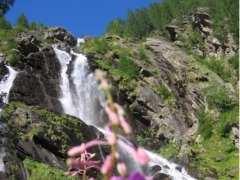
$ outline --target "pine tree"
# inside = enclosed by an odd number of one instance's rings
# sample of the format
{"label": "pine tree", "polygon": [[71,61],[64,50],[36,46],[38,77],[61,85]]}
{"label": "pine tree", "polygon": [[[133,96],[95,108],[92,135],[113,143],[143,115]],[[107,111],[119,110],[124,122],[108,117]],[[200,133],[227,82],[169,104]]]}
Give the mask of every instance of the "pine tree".
{"label": "pine tree", "polygon": [[27,19],[25,15],[23,14],[21,15],[20,15],[17,21],[16,28],[22,30],[29,28],[29,24]]}
{"label": "pine tree", "polygon": [[6,20],[4,16],[0,16],[0,30],[5,29],[3,30],[11,29],[11,24]]}

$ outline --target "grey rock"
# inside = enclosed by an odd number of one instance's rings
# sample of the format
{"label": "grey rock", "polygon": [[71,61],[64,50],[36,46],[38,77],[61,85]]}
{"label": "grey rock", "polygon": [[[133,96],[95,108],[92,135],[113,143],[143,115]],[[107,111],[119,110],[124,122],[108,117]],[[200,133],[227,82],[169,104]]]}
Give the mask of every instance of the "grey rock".
{"label": "grey rock", "polygon": [[62,111],[60,103],[58,100],[59,94],[59,83],[60,79],[59,75],[60,71],[60,65],[58,61],[52,48],[50,46],[45,48],[41,49],[41,51],[29,54],[24,60],[25,64],[23,67],[23,71],[19,72],[18,76],[16,78],[13,86],[10,92],[9,99],[11,101],[21,101],[29,105],[38,105],[43,107],[47,107],[48,109],[56,112],[60,112]]}
{"label": "grey rock", "polygon": [[64,29],[59,27],[54,27],[56,28],[51,28],[45,33],[45,37],[44,38],[48,40],[50,40],[55,43],[62,42],[66,44],[66,45],[73,46],[77,44],[77,41],[72,34],[71,34]]}
{"label": "grey rock", "polygon": [[10,136],[10,132],[8,126],[2,122],[1,118],[0,121],[0,179],[3,180],[12,179],[27,180],[27,176],[23,164],[19,158],[18,158],[14,145]]}

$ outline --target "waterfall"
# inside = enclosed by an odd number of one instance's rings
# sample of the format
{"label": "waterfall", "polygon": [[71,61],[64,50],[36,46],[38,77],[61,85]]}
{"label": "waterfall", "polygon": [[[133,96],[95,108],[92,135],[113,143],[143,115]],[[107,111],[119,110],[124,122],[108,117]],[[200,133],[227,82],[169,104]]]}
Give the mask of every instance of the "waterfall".
{"label": "waterfall", "polygon": [[[93,74],[90,70],[86,56],[82,54],[78,54],[73,52],[69,53],[63,51],[56,48],[54,48],[57,56],[61,65],[61,83],[60,85],[62,94],[59,100],[61,103],[64,110],[64,113],[72,115],[79,118],[89,125],[95,126],[97,128],[106,135],[104,130],[103,111],[104,100],[103,95],[99,92],[98,88],[97,83]],[[170,162],[158,155],[146,150],[150,158],[149,168],[157,165],[161,167],[161,172],[168,175],[175,180],[195,180],[190,176],[189,176],[183,168],[179,169],[180,166]],[[140,168],[136,162],[130,157],[126,150],[132,144],[128,140],[121,136],[121,140],[119,140],[118,145],[120,155],[127,165],[131,165],[127,169],[132,169],[139,170]],[[85,40],[78,40],[78,42],[83,43]]]}
{"label": "waterfall", "polygon": [[[8,66],[5,67],[8,69],[8,74],[7,74],[1,79],[0,84],[0,112],[2,111],[2,107],[7,103],[8,103],[9,93],[10,91],[17,74],[17,73],[12,67]],[[5,149],[4,147],[0,146],[0,172],[5,172],[4,158],[6,154]],[[5,125],[4,123],[0,121],[0,129],[5,129]],[[4,138],[0,137],[0,144],[2,140],[3,142],[4,140]],[[1,119],[1,115],[0,117]]]}
{"label": "waterfall", "polygon": [[17,74],[17,72],[11,67],[6,65],[6,67],[8,70],[8,74],[7,74],[1,79],[0,84],[0,113],[2,109],[1,109],[4,104],[8,103],[9,93]]}

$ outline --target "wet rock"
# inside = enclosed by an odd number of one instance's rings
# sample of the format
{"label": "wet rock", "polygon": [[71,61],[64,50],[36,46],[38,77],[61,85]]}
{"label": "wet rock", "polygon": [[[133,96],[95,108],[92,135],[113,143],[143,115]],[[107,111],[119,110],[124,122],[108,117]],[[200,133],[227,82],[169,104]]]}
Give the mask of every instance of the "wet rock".
{"label": "wet rock", "polygon": [[161,166],[156,165],[150,168],[152,169],[150,170],[151,174],[154,174],[161,171],[162,170]]}
{"label": "wet rock", "polygon": [[173,179],[169,176],[165,174],[161,173],[156,173],[158,174],[154,175],[153,180],[171,180]]}
{"label": "wet rock", "polygon": [[6,67],[4,62],[2,61],[0,61],[0,82],[5,76],[6,75],[8,74],[8,70],[7,67]]}

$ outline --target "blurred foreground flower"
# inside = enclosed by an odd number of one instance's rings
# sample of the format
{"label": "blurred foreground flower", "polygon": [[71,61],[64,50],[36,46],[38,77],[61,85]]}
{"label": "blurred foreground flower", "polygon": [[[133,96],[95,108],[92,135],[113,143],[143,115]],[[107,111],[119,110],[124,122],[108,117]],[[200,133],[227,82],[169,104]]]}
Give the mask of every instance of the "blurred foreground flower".
{"label": "blurred foreground flower", "polygon": [[[114,102],[111,93],[111,87],[106,79],[106,73],[98,70],[96,73],[96,78],[99,82],[99,88],[104,91],[107,99],[106,104],[104,108],[106,113],[109,120],[105,130],[106,141],[98,140],[93,140],[75,147],[71,148],[68,152],[68,156],[70,157],[67,162],[69,169],[69,175],[82,175],[84,180],[87,178],[86,173],[88,170],[93,168],[99,170],[103,175],[105,180],[143,180],[147,179],[144,175],[139,172],[128,172],[126,164],[120,160],[119,154],[117,150],[118,148],[117,146],[120,135],[117,133],[121,132],[127,135],[132,134],[132,128],[128,123],[125,117],[125,113],[122,107],[118,104]],[[136,148],[128,145],[126,145],[126,150],[131,154],[135,161],[139,163],[139,165],[145,165],[149,162],[149,158],[147,154],[144,149],[140,148]],[[88,153],[89,149],[95,146],[101,146],[103,145],[107,145],[111,147],[111,152],[106,157],[101,166],[99,161],[92,160],[95,154]],[[117,169],[118,175],[113,174]]]}

